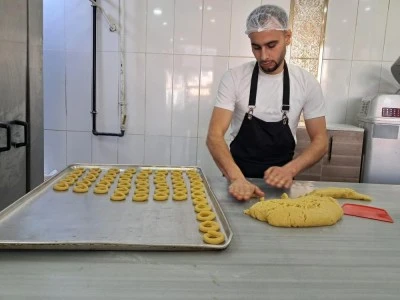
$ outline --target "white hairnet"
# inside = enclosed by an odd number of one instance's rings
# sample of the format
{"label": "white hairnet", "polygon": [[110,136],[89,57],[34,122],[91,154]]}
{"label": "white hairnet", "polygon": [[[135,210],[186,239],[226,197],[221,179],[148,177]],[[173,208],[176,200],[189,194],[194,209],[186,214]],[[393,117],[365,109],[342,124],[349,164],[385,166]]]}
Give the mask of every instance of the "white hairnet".
{"label": "white hairnet", "polygon": [[278,6],[272,5],[262,5],[253,10],[250,14],[247,19],[246,25],[246,29],[248,29],[244,32],[248,35],[251,33],[272,30],[288,30],[288,18],[287,14],[284,9]]}

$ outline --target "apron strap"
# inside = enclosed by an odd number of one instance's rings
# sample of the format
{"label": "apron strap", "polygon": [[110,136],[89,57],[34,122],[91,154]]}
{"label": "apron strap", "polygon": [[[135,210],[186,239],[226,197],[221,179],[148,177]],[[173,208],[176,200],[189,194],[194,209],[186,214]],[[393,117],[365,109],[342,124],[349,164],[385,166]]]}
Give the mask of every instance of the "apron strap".
{"label": "apron strap", "polygon": [[[287,113],[290,109],[290,80],[287,65],[285,59],[283,63],[284,64],[283,85],[283,97],[281,110],[283,114],[282,117],[283,123],[286,125],[288,121]],[[256,107],[256,100],[258,81],[259,69],[258,62],[256,62],[252,73],[250,91],[248,106],[249,107],[248,114],[248,119],[251,120],[253,115],[254,108]]]}

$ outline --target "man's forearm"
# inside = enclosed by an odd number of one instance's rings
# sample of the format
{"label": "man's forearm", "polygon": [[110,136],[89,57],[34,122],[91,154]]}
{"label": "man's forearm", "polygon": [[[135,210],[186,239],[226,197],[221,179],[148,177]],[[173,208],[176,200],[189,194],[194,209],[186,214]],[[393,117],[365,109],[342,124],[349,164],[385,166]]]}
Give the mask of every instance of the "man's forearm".
{"label": "man's forearm", "polygon": [[206,144],[214,160],[218,167],[224,175],[226,177],[231,181],[241,178],[245,178],[239,167],[235,163],[227,145],[223,138],[217,137],[208,136]]}
{"label": "man's forearm", "polygon": [[295,159],[285,165],[285,167],[289,169],[293,174],[293,177],[305,169],[311,166],[320,160],[326,153],[328,149],[328,140],[327,135],[321,135],[314,138],[314,139],[306,149]]}

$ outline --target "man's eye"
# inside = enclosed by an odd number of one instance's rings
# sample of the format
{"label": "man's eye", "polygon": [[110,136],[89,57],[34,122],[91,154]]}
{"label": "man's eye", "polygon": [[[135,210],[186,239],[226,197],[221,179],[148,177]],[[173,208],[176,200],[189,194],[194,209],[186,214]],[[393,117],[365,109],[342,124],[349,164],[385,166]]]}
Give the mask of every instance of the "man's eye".
{"label": "man's eye", "polygon": [[276,44],[275,42],[274,44],[270,44],[269,43],[268,48],[273,49],[271,48],[275,48]]}
{"label": "man's eye", "polygon": [[261,48],[257,46],[253,46],[253,49],[256,50],[260,50]]}

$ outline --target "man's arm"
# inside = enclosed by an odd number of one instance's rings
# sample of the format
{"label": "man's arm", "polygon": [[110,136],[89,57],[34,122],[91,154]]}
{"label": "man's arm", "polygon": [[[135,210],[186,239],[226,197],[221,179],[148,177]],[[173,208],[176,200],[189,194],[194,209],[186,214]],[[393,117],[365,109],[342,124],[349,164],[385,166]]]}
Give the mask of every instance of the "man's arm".
{"label": "man's arm", "polygon": [[229,149],[224,138],[225,135],[229,127],[232,118],[233,112],[229,110],[215,107],[213,111],[209,126],[206,144],[215,162],[223,174],[231,181],[237,179],[244,178],[244,177],[241,171],[234,161]]}
{"label": "man's arm", "polygon": [[225,141],[224,137],[229,127],[229,125],[232,119],[233,112],[229,110],[215,107],[212,114],[207,137],[207,146],[215,162],[221,171],[230,182],[229,192],[236,198],[239,200],[249,200],[254,194],[258,196],[263,196],[264,194],[258,187],[246,180],[246,179],[240,169],[236,164]]}
{"label": "man's arm", "polygon": [[311,141],[311,142],[307,148],[295,159],[288,163],[287,166],[294,171],[294,175],[296,175],[305,169],[311,166],[320,160],[326,153],[328,149],[328,138],[327,134],[325,117],[320,117],[312,119],[306,120],[305,121],[306,128]]}
{"label": "man's arm", "polygon": [[281,188],[283,187],[288,188],[291,186],[293,177],[294,177],[299,173],[319,161],[328,150],[328,141],[325,117],[318,117],[311,119],[305,120],[306,128],[311,141],[310,145],[295,159],[291,161],[282,167],[270,167],[265,173],[264,178],[267,184]]}

